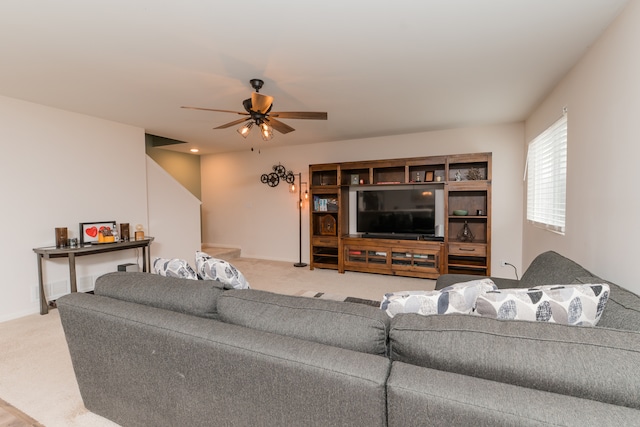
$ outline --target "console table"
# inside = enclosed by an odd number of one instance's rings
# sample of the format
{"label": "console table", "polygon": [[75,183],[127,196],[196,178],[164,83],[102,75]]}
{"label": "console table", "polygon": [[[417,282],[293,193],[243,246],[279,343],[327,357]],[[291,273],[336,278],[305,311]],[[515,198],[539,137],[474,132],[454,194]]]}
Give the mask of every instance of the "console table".
{"label": "console table", "polygon": [[44,290],[42,263],[42,259],[68,258],[70,280],[71,292],[77,292],[77,286],[75,262],[76,257],[124,250],[129,249],[142,248],[143,272],[147,272],[151,271],[150,251],[150,246],[154,238],[152,237],[146,237],[142,240],[135,240],[98,244],[89,244],[80,246],[76,248],[66,247],[62,248],[48,247],[34,248],[33,250],[37,256],[39,288],[40,310],[40,314],[48,314],[48,302]]}

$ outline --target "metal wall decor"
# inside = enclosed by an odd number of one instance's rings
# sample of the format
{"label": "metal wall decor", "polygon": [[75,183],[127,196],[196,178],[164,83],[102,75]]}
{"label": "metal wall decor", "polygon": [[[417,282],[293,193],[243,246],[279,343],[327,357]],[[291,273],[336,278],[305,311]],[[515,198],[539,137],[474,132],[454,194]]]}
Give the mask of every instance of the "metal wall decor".
{"label": "metal wall decor", "polygon": [[283,165],[279,164],[273,166],[273,172],[267,173],[261,175],[261,182],[268,185],[270,187],[276,187],[282,179],[288,184],[293,184],[295,181],[295,176],[292,171],[287,171]]}

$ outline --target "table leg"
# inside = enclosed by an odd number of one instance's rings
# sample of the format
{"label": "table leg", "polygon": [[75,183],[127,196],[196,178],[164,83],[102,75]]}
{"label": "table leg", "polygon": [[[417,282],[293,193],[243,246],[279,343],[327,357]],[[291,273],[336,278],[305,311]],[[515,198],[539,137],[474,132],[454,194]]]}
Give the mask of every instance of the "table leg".
{"label": "table leg", "polygon": [[147,272],[148,270],[148,257],[149,255],[148,246],[144,246],[142,247],[143,263],[143,272]]}
{"label": "table leg", "polygon": [[76,267],[75,269],[75,257],[74,253],[70,252],[68,256],[69,267],[70,281],[71,292],[77,292]]}
{"label": "table leg", "polygon": [[42,255],[38,254],[37,255],[38,271],[39,289],[40,311],[40,315],[48,314],[48,302],[44,290],[43,278],[42,263]]}

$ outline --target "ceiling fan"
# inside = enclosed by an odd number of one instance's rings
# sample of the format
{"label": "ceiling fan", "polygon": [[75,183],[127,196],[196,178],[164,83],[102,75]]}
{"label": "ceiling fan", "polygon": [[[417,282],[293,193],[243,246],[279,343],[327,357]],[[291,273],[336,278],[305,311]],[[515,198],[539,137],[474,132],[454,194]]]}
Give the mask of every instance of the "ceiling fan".
{"label": "ceiling fan", "polygon": [[197,107],[182,106],[181,108],[207,111],[232,113],[241,115],[245,117],[219,126],[213,129],[224,129],[242,123],[247,122],[237,130],[245,139],[254,125],[260,128],[262,138],[266,141],[270,140],[273,136],[273,129],[283,134],[296,130],[278,119],[298,119],[327,120],[328,116],[326,112],[272,112],[273,102],[273,97],[266,95],[260,94],[259,91],[264,84],[263,80],[257,79],[251,79],[250,83],[255,92],[251,94],[251,98],[243,100],[243,106],[246,112],[228,110]]}

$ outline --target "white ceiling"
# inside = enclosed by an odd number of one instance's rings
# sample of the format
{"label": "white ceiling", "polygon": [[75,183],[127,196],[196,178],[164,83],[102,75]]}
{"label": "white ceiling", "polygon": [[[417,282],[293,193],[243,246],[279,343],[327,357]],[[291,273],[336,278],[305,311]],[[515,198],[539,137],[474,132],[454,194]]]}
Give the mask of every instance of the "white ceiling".
{"label": "white ceiling", "polygon": [[[7,96],[144,128],[148,133],[187,142],[171,148],[182,152],[197,146],[204,154],[248,149],[252,146],[279,146],[390,135],[483,124],[522,121],[584,53],[623,8],[629,0],[413,0],[377,1],[367,0],[179,0],[1,0],[0,5],[0,95]],[[242,100],[251,96],[250,78],[262,78],[266,83],[261,93],[275,97],[273,111],[328,111],[328,121],[282,119],[297,131],[263,142],[256,131],[245,140],[235,132],[236,126],[219,131],[212,128],[241,117],[233,114],[180,109],[182,105],[242,111]]]}

